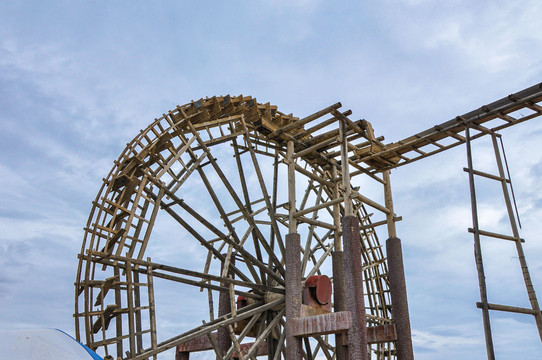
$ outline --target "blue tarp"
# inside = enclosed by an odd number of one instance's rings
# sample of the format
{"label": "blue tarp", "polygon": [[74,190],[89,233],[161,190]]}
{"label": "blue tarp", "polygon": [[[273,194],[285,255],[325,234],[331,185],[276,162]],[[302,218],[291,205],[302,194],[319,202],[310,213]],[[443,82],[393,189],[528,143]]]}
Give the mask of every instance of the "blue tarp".
{"label": "blue tarp", "polygon": [[0,360],[11,360],[15,359],[28,360],[104,360],[89,348],[81,344],[67,334],[57,329],[29,329],[27,330],[0,330]]}

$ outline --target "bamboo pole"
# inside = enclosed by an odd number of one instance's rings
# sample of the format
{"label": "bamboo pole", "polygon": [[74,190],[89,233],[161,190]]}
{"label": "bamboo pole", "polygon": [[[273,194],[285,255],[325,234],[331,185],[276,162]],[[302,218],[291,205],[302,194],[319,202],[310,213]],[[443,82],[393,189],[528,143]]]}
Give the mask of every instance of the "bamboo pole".
{"label": "bamboo pole", "polygon": [[497,166],[501,180],[502,189],[511,228],[514,236],[517,240],[515,242],[516,247],[524,281],[531,307],[535,314],[535,320],[540,339],[542,340],[542,315],[531,278],[527,265],[522,245],[514,211],[509,193],[506,177],[497,140],[497,135],[494,133],[491,135]]}
{"label": "bamboo pole", "polygon": [[[152,273],[152,267],[147,265],[147,276],[149,307],[149,320],[150,326],[151,346],[151,350],[155,350],[157,346],[156,321],[155,305],[154,292],[154,285]],[[150,264],[151,262],[151,258],[147,256],[147,263]],[[153,358],[156,360],[158,356],[154,355]]]}
{"label": "bamboo pole", "polygon": [[[482,258],[482,252],[479,233],[477,231],[479,228],[475,184],[473,171],[469,171],[469,183],[471,199],[471,207],[473,226],[475,230],[474,237],[475,258],[478,275],[480,295],[482,306],[482,314],[484,327],[484,331],[486,343],[486,348],[488,360],[495,360],[494,348],[493,343],[488,306],[485,276]],[[468,125],[466,125],[465,132],[467,155],[467,161],[469,170],[473,169],[473,165],[470,130]]]}

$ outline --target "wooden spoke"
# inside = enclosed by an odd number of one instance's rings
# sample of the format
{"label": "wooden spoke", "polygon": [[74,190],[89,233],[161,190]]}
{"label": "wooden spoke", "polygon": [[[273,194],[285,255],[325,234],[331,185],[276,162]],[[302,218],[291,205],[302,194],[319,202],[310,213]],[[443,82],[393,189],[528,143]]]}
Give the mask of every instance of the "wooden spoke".
{"label": "wooden spoke", "polygon": [[[245,134],[245,140],[247,144],[251,157],[253,164],[263,195],[266,204],[269,209],[273,208],[268,193],[262,173],[248,133],[248,130],[243,117],[240,122],[244,125],[243,126]],[[274,212],[270,211],[269,214],[270,219],[271,219],[274,237],[279,247],[282,256],[284,257],[284,244],[282,239],[280,235],[280,230]]]}
{"label": "wooden spoke", "polygon": [[[239,174],[240,181],[242,186],[242,190],[245,202],[245,206],[249,213],[251,217],[254,217],[258,212],[253,213],[252,206],[247,186],[243,167],[242,162],[240,157],[239,148],[237,144],[237,140],[234,138],[232,141],[235,154],[236,163]],[[256,232],[254,231],[254,227],[250,227],[252,228],[252,236],[257,258],[260,262],[263,261],[262,253]],[[262,269],[260,275],[262,279],[266,278]],[[262,207],[262,212],[267,208]]]}

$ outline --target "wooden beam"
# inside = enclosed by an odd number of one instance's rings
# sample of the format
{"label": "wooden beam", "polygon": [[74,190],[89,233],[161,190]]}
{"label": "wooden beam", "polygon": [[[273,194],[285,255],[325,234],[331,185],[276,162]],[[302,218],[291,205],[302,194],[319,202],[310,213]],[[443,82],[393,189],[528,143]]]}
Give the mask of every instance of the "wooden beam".
{"label": "wooden beam", "polygon": [[[207,335],[202,335],[198,337],[181,344],[177,345],[176,350],[177,353],[181,352],[198,352],[212,350],[212,343]],[[267,355],[267,344],[264,339],[264,342],[258,346],[257,356],[262,356]],[[244,353],[248,351],[254,344],[253,342],[247,343],[240,344],[241,351]],[[217,333],[215,332],[210,334],[213,338],[217,338]],[[234,358],[239,357],[237,353],[234,352],[233,356]]]}
{"label": "wooden beam", "polygon": [[333,334],[346,332],[352,326],[352,319],[350,311],[340,311],[342,312],[337,312],[301,318],[287,319],[288,325],[292,331],[292,335],[298,337],[303,337],[315,335]]}
{"label": "wooden beam", "polygon": [[273,138],[291,130],[298,128],[309,122],[318,118],[326,114],[341,107],[343,105],[339,102],[338,102],[326,108],[304,118],[297,121],[291,123],[276,130],[269,134],[269,138]]}
{"label": "wooden beam", "polygon": [[382,325],[375,326],[367,327],[367,340],[368,344],[381,343],[396,341],[397,337],[395,324],[386,324]]}

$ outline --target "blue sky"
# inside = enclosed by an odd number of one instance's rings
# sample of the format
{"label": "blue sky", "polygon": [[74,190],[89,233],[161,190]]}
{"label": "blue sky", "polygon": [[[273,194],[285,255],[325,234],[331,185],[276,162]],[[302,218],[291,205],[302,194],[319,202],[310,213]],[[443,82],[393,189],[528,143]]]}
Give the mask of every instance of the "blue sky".
{"label": "blue sky", "polygon": [[[380,2],[277,0],[273,1],[133,1],[129,2],[81,1],[3,1],[0,5],[0,299],[0,328],[56,327],[73,332],[73,284],[83,231],[91,205],[102,181],[127,142],[163,112],[196,98],[224,94],[244,94],[277,105],[281,111],[303,117],[338,101],[353,111],[352,118],[366,118],[386,141],[395,141],[542,81],[542,2],[478,1],[384,0]],[[485,358],[480,314],[473,304],[479,299],[471,239],[465,228],[471,226],[464,148],[455,149],[392,172],[396,212],[403,217],[398,229],[403,242],[416,357],[422,359]],[[540,234],[542,156],[538,150],[542,127],[536,119],[503,131],[522,221],[527,258],[536,290],[542,292],[542,240]],[[513,248],[494,242],[487,246],[488,256],[487,270],[491,301],[526,307],[524,290],[518,285]],[[497,353],[506,358],[536,359],[542,348],[531,317],[495,314]],[[486,194],[484,224],[503,227],[503,213]],[[486,167],[488,144],[480,141],[480,167]]]}

